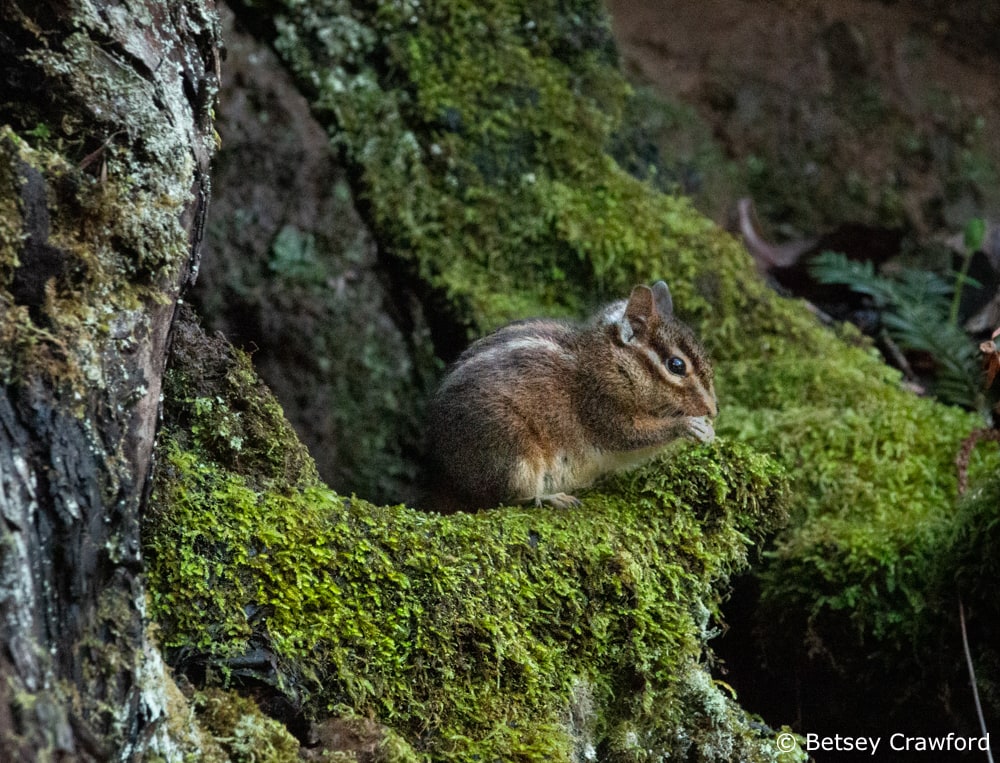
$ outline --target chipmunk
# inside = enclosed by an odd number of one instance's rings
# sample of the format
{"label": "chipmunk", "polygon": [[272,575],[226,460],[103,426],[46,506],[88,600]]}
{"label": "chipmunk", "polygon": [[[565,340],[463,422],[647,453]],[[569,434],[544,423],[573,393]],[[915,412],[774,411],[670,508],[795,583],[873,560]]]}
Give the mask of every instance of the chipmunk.
{"label": "chipmunk", "polygon": [[712,365],[691,330],[674,316],[672,296],[662,280],[652,287],[637,285],[628,298],[607,305],[582,326],[550,319],[533,319],[512,323],[474,342],[449,369],[429,404],[426,443],[431,490],[439,510],[487,508],[502,503],[546,503],[561,509],[580,504],[570,491],[587,486],[601,474],[632,467],[656,455],[669,443],[684,436],[707,443],[715,437],[710,419],[717,415]]}

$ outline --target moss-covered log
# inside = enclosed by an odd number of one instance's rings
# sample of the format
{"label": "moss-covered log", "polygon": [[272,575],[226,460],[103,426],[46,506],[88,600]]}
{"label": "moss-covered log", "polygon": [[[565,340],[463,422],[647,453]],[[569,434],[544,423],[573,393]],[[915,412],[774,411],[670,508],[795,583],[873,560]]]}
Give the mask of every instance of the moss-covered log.
{"label": "moss-covered log", "polygon": [[447,517],[340,496],[323,486],[245,356],[187,326],[179,330],[167,390],[168,420],[147,537],[154,611],[173,662],[190,674],[210,673],[242,686],[268,685],[311,722],[333,715],[377,718],[402,750],[434,759],[573,760],[637,760],[648,754],[702,760],[772,760],[777,753],[772,732],[755,724],[713,681],[702,661],[725,582],[733,571],[744,569],[754,541],[784,520],[785,481],[775,462],[732,443],[690,449],[586,494],[582,510],[559,512],[507,508]]}
{"label": "moss-covered log", "polygon": [[160,727],[167,701],[160,653],[147,637],[138,518],[146,497],[169,327],[181,286],[192,276],[208,192],[208,161],[215,144],[209,114],[217,87],[217,29],[211,7],[193,0],[166,6],[153,2],[100,3],[6,2],[0,8],[0,57],[3,61],[0,103],[0,511],[0,758],[7,760],[123,760],[169,744]]}

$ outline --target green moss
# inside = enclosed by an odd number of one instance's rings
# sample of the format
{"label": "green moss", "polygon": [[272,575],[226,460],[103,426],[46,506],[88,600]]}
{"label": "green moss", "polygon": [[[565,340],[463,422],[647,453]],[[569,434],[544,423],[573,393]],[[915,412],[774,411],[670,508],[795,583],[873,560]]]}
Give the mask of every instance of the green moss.
{"label": "green moss", "polygon": [[201,724],[226,752],[233,763],[253,763],[257,761],[267,761],[271,763],[294,763],[299,760],[299,744],[282,724],[264,715],[253,701],[234,693],[212,688],[208,688],[195,696],[193,704]]}
{"label": "green moss", "polygon": [[225,468],[236,470],[250,478],[253,485],[275,482],[292,487],[314,486],[319,483],[314,463],[285,418],[280,405],[255,372],[249,356],[233,348],[222,337],[207,337],[196,323],[190,310],[182,309],[175,323],[171,362],[165,374],[164,385],[175,396],[175,403],[164,412],[166,424],[184,446],[198,452],[208,453]]}
{"label": "green moss", "polygon": [[[287,473],[258,466],[273,444],[248,437],[236,463],[224,442],[190,436],[218,418],[224,403],[203,407],[198,400],[241,401],[243,356],[232,354],[233,374],[218,374],[203,352],[198,363],[209,370],[199,394],[172,383],[193,378],[182,369],[169,376],[167,422],[186,422],[180,432],[169,423],[159,448],[161,458],[145,536],[152,609],[169,655],[204,655],[218,675],[231,681],[252,676],[275,687],[314,720],[331,714],[375,717],[430,758],[468,760],[474,755],[524,760],[567,759],[584,743],[622,760],[644,759],[621,739],[640,740],[642,750],[698,749],[705,760],[729,760],[713,748],[745,750],[749,759],[769,759],[774,743],[753,729],[743,711],[708,680],[700,663],[723,585],[733,571],[745,568],[751,543],[783,519],[785,494],[783,474],[771,460],[724,441],[707,448],[685,448],[649,468],[621,477],[587,495],[580,511],[560,512],[505,508],[473,515],[445,517],[338,496],[307,476],[291,487]],[[581,685],[592,709],[572,717],[571,706],[581,707]]]}
{"label": "green moss", "polygon": [[[723,367],[719,387],[736,401],[720,422],[720,431],[771,452],[791,470],[796,498],[792,526],[779,537],[777,547],[764,574],[764,599],[774,617],[817,621],[835,611],[851,622],[859,643],[867,642],[866,659],[871,658],[873,635],[890,651],[913,648],[916,626],[913,611],[922,609],[929,582],[927,561],[953,527],[957,477],[953,463],[963,437],[978,424],[976,415],[909,395],[898,388],[898,376],[865,351],[838,346],[834,337],[817,334],[811,357],[775,337],[767,339],[768,351],[755,358],[740,360]],[[974,462],[973,474],[981,476],[996,468],[996,460],[985,454]]]}
{"label": "green moss", "polygon": [[[401,507],[376,507],[358,499],[346,499],[318,487],[291,494],[260,493],[189,452],[167,448],[155,501],[172,509],[147,538],[154,614],[163,627],[165,647],[209,653],[224,672],[239,671],[237,657],[262,648],[273,657],[274,673],[263,663],[255,670],[318,715],[328,711],[373,714],[437,756],[465,759],[476,750],[506,757],[568,759],[570,743],[564,717],[573,681],[587,680],[602,711],[598,741],[619,721],[636,725],[661,747],[685,720],[659,699],[677,690],[675,677],[698,661],[709,613],[717,608],[716,584],[745,563],[748,538],[738,527],[760,529],[772,523],[781,488],[772,464],[740,448],[719,444],[712,453],[688,451],[669,467],[633,475],[627,498],[591,494],[575,515],[507,509],[443,519]],[[704,475],[704,481],[677,478],[692,473]]]}
{"label": "green moss", "polygon": [[[571,174],[594,175],[594,163],[578,146],[604,143],[628,89],[610,62],[607,23],[598,5],[580,4],[571,10],[544,3],[527,9],[499,1],[485,4],[434,3],[428,6],[386,3],[353,10],[348,2],[321,9],[290,3],[287,16],[279,17],[277,46],[315,97],[315,106],[330,120],[331,134],[363,172],[363,201],[368,205],[374,226],[394,253],[409,260],[424,280],[469,306],[478,325],[494,325],[543,304],[563,312],[573,308],[577,295],[559,284],[591,275],[587,260],[552,233],[553,209],[547,203],[548,180]],[[409,81],[386,87],[376,72],[384,65],[407,75]],[[593,38],[603,39],[604,47],[592,47]],[[603,172],[604,162],[598,152],[597,170]]]}

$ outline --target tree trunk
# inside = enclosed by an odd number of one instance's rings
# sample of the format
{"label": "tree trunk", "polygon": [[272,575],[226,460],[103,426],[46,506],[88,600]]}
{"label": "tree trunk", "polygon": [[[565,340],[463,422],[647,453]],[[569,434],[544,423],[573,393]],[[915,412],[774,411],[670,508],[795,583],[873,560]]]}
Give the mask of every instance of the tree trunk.
{"label": "tree trunk", "polygon": [[0,760],[107,760],[140,758],[160,743],[165,712],[160,655],[147,638],[138,519],[145,505],[167,340],[177,298],[194,275],[208,192],[208,163],[215,143],[209,114],[218,87],[218,32],[213,0],[101,0],[61,3],[54,0],[5,0],[0,6],[0,347],[0,731]]}

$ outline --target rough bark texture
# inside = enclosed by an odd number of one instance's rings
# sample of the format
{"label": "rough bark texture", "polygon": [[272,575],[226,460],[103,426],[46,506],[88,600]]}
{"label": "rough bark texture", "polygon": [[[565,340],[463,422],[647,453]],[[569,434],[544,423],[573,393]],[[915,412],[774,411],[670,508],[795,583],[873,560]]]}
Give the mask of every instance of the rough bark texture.
{"label": "rough bark texture", "polygon": [[0,632],[0,759],[112,760],[138,758],[167,740],[157,729],[165,713],[162,664],[146,636],[138,519],[146,497],[167,338],[178,295],[195,270],[208,189],[208,162],[215,145],[209,114],[217,90],[219,38],[212,0],[164,4],[138,0],[80,2],[5,2],[0,8],[0,57],[3,61],[0,104]]}

